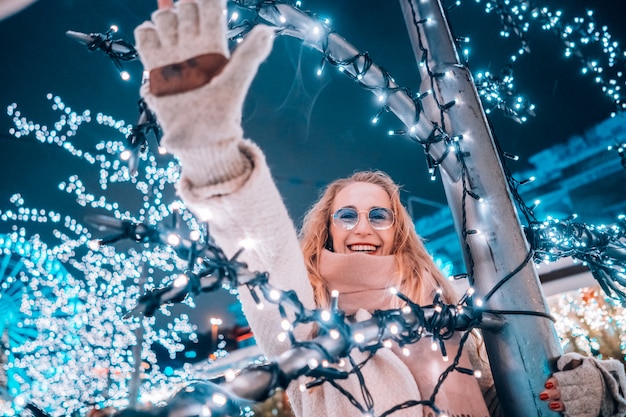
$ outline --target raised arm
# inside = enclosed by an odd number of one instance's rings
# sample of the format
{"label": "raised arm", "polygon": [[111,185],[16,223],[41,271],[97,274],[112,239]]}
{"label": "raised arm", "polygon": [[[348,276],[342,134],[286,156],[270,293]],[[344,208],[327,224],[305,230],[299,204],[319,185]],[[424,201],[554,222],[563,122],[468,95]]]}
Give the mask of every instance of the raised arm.
{"label": "raised arm", "polygon": [[[190,209],[200,218],[209,222],[211,233],[227,255],[234,255],[245,238],[249,246],[239,258],[248,263],[249,269],[269,273],[272,285],[285,289],[293,289],[308,308],[314,307],[313,298],[293,224],[272,179],[263,155],[256,145],[244,139],[241,124],[243,101],[258,67],[270,52],[274,34],[274,30],[266,26],[256,26],[231,56],[226,37],[226,9],[224,0],[171,1],[159,0],[159,10],[153,13],[152,20],[139,26],[135,32],[137,50],[146,70],[150,72],[150,80],[141,89],[142,95],[159,120],[164,134],[161,144],[181,161],[182,177],[177,186],[179,194]],[[245,287],[239,293],[248,320],[259,344],[268,356],[274,356],[289,346],[277,340],[276,336],[281,330],[277,309],[265,303],[265,309],[259,312]],[[311,329],[302,328],[297,334],[304,338]]]}
{"label": "raised arm", "polygon": [[238,151],[238,145],[242,138],[241,115],[244,98],[260,64],[270,52],[273,39],[273,30],[265,26],[257,26],[231,56],[226,39],[225,2],[220,0],[181,1],[174,5],[170,0],[159,0],[159,9],[153,13],[152,20],[139,26],[135,31],[138,52],[150,79],[142,88],[141,93],[150,107],[156,114],[164,132],[162,145],[181,160],[184,178],[196,186],[211,185],[239,179],[238,186],[250,172],[250,162]]}

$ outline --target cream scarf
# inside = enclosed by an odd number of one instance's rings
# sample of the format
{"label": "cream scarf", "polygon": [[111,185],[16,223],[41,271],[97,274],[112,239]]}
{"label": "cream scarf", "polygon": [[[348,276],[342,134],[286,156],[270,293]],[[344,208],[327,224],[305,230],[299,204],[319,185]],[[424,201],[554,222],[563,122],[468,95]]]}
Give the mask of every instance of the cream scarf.
{"label": "cream scarf", "polygon": [[[356,314],[359,319],[368,317],[373,310],[394,308],[396,298],[389,290],[389,283],[396,284],[400,281],[394,256],[376,256],[365,254],[339,254],[324,250],[320,260],[320,272],[330,290],[339,290],[339,307],[349,315]],[[444,360],[440,350],[433,351],[429,338],[407,346],[411,352],[409,356],[404,355],[399,346],[395,345],[391,349],[402,361],[417,383],[422,399],[426,400],[430,398],[439,377],[451,363],[458,350],[460,335],[456,335],[445,343],[448,361]],[[487,417],[489,414],[476,379],[473,375],[462,374],[456,371],[449,374],[435,397],[435,405],[449,416]],[[460,367],[472,369],[466,352],[461,355]],[[429,417],[436,414],[428,407],[424,407],[424,416]]]}

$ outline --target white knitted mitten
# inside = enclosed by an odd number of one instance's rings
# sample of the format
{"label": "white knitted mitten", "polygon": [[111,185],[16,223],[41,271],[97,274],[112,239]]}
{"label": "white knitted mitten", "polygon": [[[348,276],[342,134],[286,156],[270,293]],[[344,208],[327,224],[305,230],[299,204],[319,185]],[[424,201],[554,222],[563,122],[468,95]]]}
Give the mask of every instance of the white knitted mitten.
{"label": "white knitted mitten", "polygon": [[193,1],[179,1],[173,8],[158,10],[152,14],[152,20],[142,24],[135,29],[136,48],[146,71],[150,71],[150,81],[142,86],[141,94],[156,115],[163,131],[162,145],[181,160],[184,172],[188,175],[191,182],[199,186],[226,181],[243,174],[250,169],[250,162],[240,154],[238,146],[243,134],[241,126],[241,114],[245,96],[261,62],[268,56],[272,46],[274,31],[271,27],[257,25],[230,56],[226,35],[226,13],[225,0],[197,0]]}
{"label": "white knitted mitten", "polygon": [[600,360],[590,357],[583,356],[577,353],[567,353],[560,357],[557,363],[558,372],[554,373],[565,409],[563,415],[571,417],[596,417],[600,416],[607,417],[626,416],[626,400],[624,396],[624,389],[626,385],[626,377],[624,373],[624,367],[619,361],[611,359],[607,360]]}

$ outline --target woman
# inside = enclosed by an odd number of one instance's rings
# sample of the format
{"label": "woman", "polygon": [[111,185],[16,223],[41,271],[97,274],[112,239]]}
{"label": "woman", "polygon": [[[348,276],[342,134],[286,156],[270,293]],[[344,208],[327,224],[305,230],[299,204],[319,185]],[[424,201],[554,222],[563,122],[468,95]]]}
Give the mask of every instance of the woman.
{"label": "woman", "polygon": [[[424,305],[431,304],[438,290],[444,301],[451,304],[457,301],[453,289],[434,263],[416,234],[410,217],[400,202],[398,186],[383,172],[356,172],[350,177],[333,182],[305,218],[301,234],[301,243],[310,282],[313,288],[316,304],[324,307],[329,305],[330,290],[339,291],[339,308],[360,320],[368,318],[373,311],[402,307],[401,300],[390,292],[390,288],[394,287],[417,303]],[[433,392],[440,376],[450,364],[439,351],[433,351],[430,343],[426,341],[407,346],[410,351],[402,351],[396,344],[379,359],[379,367],[392,366],[398,361],[396,372],[410,381],[403,386],[414,388],[413,392],[407,392],[407,399],[428,399]],[[479,384],[474,376],[452,372],[437,394],[435,403],[439,409],[449,415],[464,415],[485,416],[489,414],[483,400]],[[384,384],[372,383],[381,379],[373,373],[372,379],[366,381],[369,389],[382,396],[385,391]],[[455,357],[459,341],[458,336],[446,342],[447,356]],[[469,358],[464,352],[460,365],[472,369]],[[406,415],[422,415],[422,410],[406,409]],[[488,398],[495,407],[493,391]],[[491,386],[491,381],[486,381],[485,391]],[[395,405],[401,403],[403,399],[397,396]],[[429,415],[430,410],[426,406],[424,415]],[[389,380],[397,379],[401,376],[390,376]],[[392,390],[398,390],[397,385],[392,385]],[[386,409],[376,408],[379,413]]]}
{"label": "woman", "polygon": [[[174,6],[172,0],[159,0],[159,10],[135,31],[137,49],[151,80],[142,87],[141,93],[158,118],[164,133],[162,144],[181,161],[182,170],[178,191],[189,208],[200,218],[210,221],[212,234],[227,254],[236,253],[242,239],[255,244],[241,255],[251,270],[269,271],[272,285],[285,290],[294,289],[306,308],[328,305],[329,291],[338,289],[340,307],[357,320],[366,319],[374,309],[398,307],[398,299],[389,296],[388,288],[394,286],[418,303],[429,303],[439,288],[447,302],[454,302],[454,295],[415,234],[412,223],[400,203],[397,186],[384,174],[377,172],[356,173],[353,177],[333,183],[305,219],[300,242],[258,146],[242,138],[241,111],[245,95],[258,67],[272,49],[273,29],[257,25],[231,57],[227,45],[224,0],[181,1]],[[410,357],[405,356],[397,346],[380,350],[361,370],[373,397],[373,409],[365,410],[377,415],[405,401],[429,398],[440,374],[448,365],[441,353],[416,343],[410,346]],[[488,374],[478,381],[474,376],[452,372],[436,396],[436,406],[449,415],[487,416],[495,413],[494,391]],[[292,383],[287,390],[296,416],[360,416],[364,415],[328,383],[303,393]],[[240,297],[248,320],[261,348],[269,358],[290,347],[276,338],[281,331],[279,313],[270,307],[258,312],[251,296],[242,290]],[[394,416],[427,416],[433,414],[431,408],[418,406],[395,412]],[[315,333],[311,324],[296,327],[294,334],[299,341],[309,338]],[[353,376],[340,384],[358,398],[361,383]],[[459,344],[458,336],[448,342],[448,356],[453,357]],[[553,387],[548,399],[560,406],[559,391]],[[464,350],[460,364],[471,368],[468,348]],[[357,363],[365,355],[352,352]]]}

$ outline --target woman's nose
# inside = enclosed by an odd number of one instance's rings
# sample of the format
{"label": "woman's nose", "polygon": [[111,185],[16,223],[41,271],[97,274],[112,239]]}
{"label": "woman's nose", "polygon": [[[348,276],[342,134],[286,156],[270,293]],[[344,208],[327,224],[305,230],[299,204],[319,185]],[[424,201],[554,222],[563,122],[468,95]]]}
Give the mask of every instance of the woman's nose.
{"label": "woman's nose", "polygon": [[368,214],[367,212],[359,212],[359,220],[353,230],[356,233],[370,233],[374,230],[373,229],[369,223]]}

